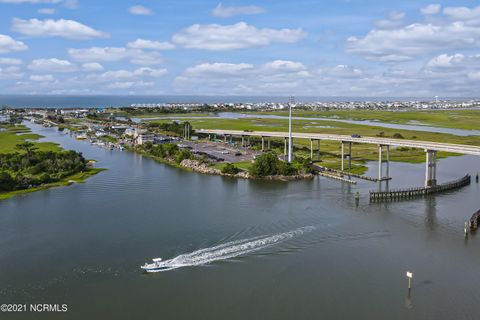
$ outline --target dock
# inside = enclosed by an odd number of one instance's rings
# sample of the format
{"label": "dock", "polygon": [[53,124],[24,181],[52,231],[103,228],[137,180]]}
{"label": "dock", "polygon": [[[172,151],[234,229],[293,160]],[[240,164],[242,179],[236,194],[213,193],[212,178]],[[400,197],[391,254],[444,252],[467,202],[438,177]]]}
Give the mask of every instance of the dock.
{"label": "dock", "polygon": [[409,199],[417,197],[421,197],[433,194],[456,189],[463,187],[471,183],[471,176],[468,174],[463,177],[459,179],[442,184],[429,187],[422,187],[402,189],[394,189],[387,191],[382,191],[378,192],[374,191],[370,191],[370,202],[378,202],[400,200]]}

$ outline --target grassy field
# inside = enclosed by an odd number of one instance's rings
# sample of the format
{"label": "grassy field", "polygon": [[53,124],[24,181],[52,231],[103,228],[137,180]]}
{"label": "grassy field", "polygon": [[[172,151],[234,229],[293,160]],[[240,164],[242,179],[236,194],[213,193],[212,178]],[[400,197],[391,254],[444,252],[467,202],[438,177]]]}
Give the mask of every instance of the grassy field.
{"label": "grassy field", "polygon": [[1,126],[7,131],[0,131],[0,153],[22,152],[15,148],[16,145],[24,142],[27,140],[34,142],[35,145],[41,151],[60,151],[61,149],[57,144],[49,142],[36,142],[34,141],[43,137],[40,135],[30,133],[30,129],[28,127],[21,125],[17,125],[15,126]]}
{"label": "grassy field", "polygon": [[15,196],[29,193],[47,189],[54,187],[66,186],[70,185],[74,183],[84,183],[86,179],[102,171],[107,170],[100,168],[91,168],[87,170],[67,177],[66,177],[60,181],[26,189],[13,191],[9,192],[0,192],[0,200],[4,200]]}
{"label": "grassy field", "polygon": [[[399,134],[406,139],[474,145],[480,146],[480,136],[458,136],[447,134],[418,131],[402,130],[371,126],[342,123],[333,123],[329,121],[317,120],[294,120],[293,127],[294,132],[311,132],[350,135],[354,133],[364,136],[379,136],[392,138],[395,134]],[[245,119],[193,119],[189,119],[195,129],[225,129],[238,130],[287,131],[288,125],[288,120],[282,119],[249,118]],[[352,145],[352,172],[360,174],[366,171],[365,162],[378,160],[378,146],[368,144]],[[341,143],[332,141],[321,141],[321,153],[322,165],[336,169],[341,169]],[[425,153],[423,149],[400,148],[390,148],[390,160],[403,162],[420,163],[425,161]],[[310,157],[310,141],[305,139],[295,139],[295,152],[296,156]],[[283,154],[283,139],[272,139],[275,152]],[[456,155],[444,152],[438,152],[438,158]],[[165,122],[170,120],[154,120],[154,122]],[[258,138],[256,141],[257,147],[260,142]]]}
{"label": "grassy field", "polygon": [[129,114],[128,116],[132,117],[133,118],[146,118],[163,117],[167,118],[184,117],[208,117],[215,116],[215,114],[211,113],[203,113],[199,112],[197,113],[149,113],[134,115],[136,114]]}
{"label": "grassy field", "polygon": [[[316,111],[294,110],[294,116],[301,117],[338,118],[339,119],[364,120],[375,120],[383,122],[399,124],[420,124],[448,128],[475,130],[480,130],[480,110],[439,110],[417,111],[403,111],[399,112],[389,111],[363,110],[345,110],[323,111]],[[288,111],[274,111],[270,112],[255,112],[258,114],[266,114],[288,116]]]}

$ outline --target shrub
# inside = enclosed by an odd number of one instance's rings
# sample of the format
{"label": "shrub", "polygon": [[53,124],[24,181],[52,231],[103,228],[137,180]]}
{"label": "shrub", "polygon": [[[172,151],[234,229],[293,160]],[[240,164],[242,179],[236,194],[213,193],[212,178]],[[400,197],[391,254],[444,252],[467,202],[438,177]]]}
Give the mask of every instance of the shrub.
{"label": "shrub", "polygon": [[297,169],[294,168],[291,164],[284,162],[280,161],[274,153],[269,152],[261,155],[255,160],[249,171],[250,174],[255,177],[261,177],[273,175],[293,175],[297,173]]}
{"label": "shrub", "polygon": [[229,174],[233,175],[237,174],[240,170],[235,165],[231,163],[227,163],[221,170],[222,173],[225,174]]}
{"label": "shrub", "polygon": [[183,149],[177,154],[176,158],[176,162],[178,163],[182,163],[181,162],[186,159],[191,159],[193,158],[193,154],[191,153],[189,149]]}
{"label": "shrub", "polygon": [[399,133],[395,133],[393,136],[393,138],[400,139],[404,139],[404,137]]}

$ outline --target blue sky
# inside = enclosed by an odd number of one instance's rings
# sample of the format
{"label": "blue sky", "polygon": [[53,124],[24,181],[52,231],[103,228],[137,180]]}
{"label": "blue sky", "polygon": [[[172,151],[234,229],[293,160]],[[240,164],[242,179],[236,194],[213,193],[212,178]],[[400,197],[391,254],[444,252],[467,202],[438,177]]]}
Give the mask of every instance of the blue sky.
{"label": "blue sky", "polygon": [[453,97],[478,96],[478,83],[480,79],[480,4],[476,1],[364,1],[360,0],[236,1],[152,1],[28,0],[0,0],[0,94],[119,94],[238,95],[380,96],[427,96]]}

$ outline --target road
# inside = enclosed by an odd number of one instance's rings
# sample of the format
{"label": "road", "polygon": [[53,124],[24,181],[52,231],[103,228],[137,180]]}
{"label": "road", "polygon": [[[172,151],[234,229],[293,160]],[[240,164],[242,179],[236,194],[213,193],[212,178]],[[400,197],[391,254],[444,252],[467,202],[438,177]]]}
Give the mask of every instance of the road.
{"label": "road", "polygon": [[[373,144],[387,146],[392,146],[416,148],[434,151],[443,151],[463,154],[476,155],[480,155],[480,146],[466,145],[446,143],[400,139],[383,138],[377,137],[363,137],[356,138],[346,135],[321,134],[315,133],[303,133],[293,132],[291,137],[295,138],[319,140],[323,140],[360,143]],[[288,132],[249,131],[233,130],[205,129],[197,129],[197,133],[222,135],[243,136],[271,137],[280,138],[288,138]]]}

